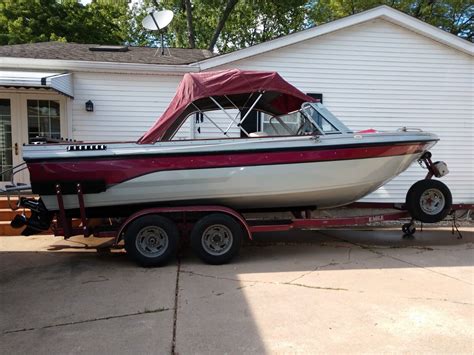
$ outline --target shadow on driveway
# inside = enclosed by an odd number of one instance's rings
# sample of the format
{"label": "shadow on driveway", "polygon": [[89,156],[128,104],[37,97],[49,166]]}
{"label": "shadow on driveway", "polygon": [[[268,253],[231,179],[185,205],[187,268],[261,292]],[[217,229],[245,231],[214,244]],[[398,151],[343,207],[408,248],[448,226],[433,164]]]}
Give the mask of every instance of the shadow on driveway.
{"label": "shadow on driveway", "polygon": [[[472,313],[472,253],[474,233],[465,231],[463,240],[456,239],[449,231],[439,230],[417,233],[415,240],[402,240],[398,230],[354,231],[317,231],[257,235],[254,242],[245,244],[239,257],[231,265],[207,266],[194,257],[188,248],[183,250],[179,263],[162,268],[146,269],[135,266],[122,251],[101,255],[89,250],[77,249],[83,239],[71,243],[49,237],[35,237],[30,244],[38,243],[37,247],[28,246],[29,240],[2,240],[0,255],[0,353],[131,353],[207,353],[351,351],[465,351],[472,344],[469,332]],[[430,337],[436,337],[436,342],[424,342]]]}

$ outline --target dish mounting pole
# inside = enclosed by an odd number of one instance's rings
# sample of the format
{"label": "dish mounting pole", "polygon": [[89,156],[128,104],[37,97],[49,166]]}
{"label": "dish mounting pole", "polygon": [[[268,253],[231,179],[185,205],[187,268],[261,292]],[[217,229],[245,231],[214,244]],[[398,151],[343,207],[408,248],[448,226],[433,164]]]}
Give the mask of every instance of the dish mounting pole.
{"label": "dish mounting pole", "polygon": [[154,16],[153,12],[151,12],[150,15],[153,21],[160,33],[161,41],[161,55],[164,55],[164,35],[162,30],[159,26]]}

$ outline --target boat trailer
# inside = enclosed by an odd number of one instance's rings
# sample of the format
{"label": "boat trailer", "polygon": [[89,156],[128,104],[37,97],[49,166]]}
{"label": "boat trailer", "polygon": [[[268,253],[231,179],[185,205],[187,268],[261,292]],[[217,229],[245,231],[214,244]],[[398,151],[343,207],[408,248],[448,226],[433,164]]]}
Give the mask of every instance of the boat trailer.
{"label": "boat trailer", "polygon": [[[403,238],[412,239],[416,231],[415,220],[403,204],[356,202],[344,208],[349,209],[371,210],[384,209],[391,209],[391,211],[350,217],[312,217],[312,210],[291,210],[292,219],[276,219],[254,218],[228,207],[215,205],[179,206],[149,208],[136,212],[127,218],[115,219],[101,219],[101,223],[92,226],[86,212],[81,185],[77,183],[77,196],[80,206],[80,218],[76,219],[66,216],[61,189],[57,184],[57,196],[59,207],[51,228],[55,236],[61,236],[67,239],[73,236],[81,235],[85,238],[93,237],[109,239],[96,248],[98,252],[105,252],[111,249],[125,249],[137,263],[143,266],[161,266],[169,260],[153,260],[145,255],[152,254],[163,246],[159,239],[160,233],[166,233],[168,238],[173,237],[177,248],[178,240],[190,240],[192,247],[201,259],[210,264],[220,264],[228,262],[237,254],[242,239],[253,240],[254,233],[335,228],[371,225],[389,221],[406,221],[402,226]],[[461,204],[451,206],[452,235],[456,230],[458,239],[462,238],[456,219],[456,211],[474,209],[474,205]],[[150,235],[139,235],[145,228],[149,228]],[[235,252],[230,251],[233,244],[237,246]],[[204,223],[204,227],[199,226]]]}

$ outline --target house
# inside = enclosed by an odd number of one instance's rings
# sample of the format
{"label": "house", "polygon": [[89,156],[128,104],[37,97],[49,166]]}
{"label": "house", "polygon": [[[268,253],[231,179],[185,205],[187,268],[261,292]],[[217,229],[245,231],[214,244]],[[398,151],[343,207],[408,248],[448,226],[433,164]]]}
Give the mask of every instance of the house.
{"label": "house", "polygon": [[[227,54],[214,56],[205,50],[172,49],[165,55],[158,54],[156,48],[87,45],[55,42],[5,46],[0,47],[0,146],[3,168],[21,162],[21,146],[34,136],[46,133],[54,137],[69,137],[77,140],[100,141],[137,140],[165,109],[184,73],[229,68],[278,71],[284,78],[304,92],[317,95],[331,111],[354,130],[373,128],[380,130],[396,129],[404,126],[416,127],[439,134],[441,140],[432,151],[435,159],[447,161],[451,172],[444,180],[452,190],[455,203],[474,203],[474,48],[473,44],[386,6],[381,6],[368,11]],[[370,201],[403,201],[410,185],[425,176],[421,167],[414,166],[365,200]],[[179,138],[201,138],[216,134],[209,123],[201,122],[198,127],[192,118],[179,132]]]}

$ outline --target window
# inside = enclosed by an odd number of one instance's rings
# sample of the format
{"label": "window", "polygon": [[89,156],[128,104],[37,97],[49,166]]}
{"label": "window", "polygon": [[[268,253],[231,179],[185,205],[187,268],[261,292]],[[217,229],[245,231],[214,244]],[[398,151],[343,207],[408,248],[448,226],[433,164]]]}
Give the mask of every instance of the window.
{"label": "window", "polygon": [[[12,168],[13,164],[12,161],[13,157],[12,148],[11,115],[11,104],[9,99],[0,99],[0,171]],[[11,172],[0,176],[0,181],[7,181],[11,180]]]}
{"label": "window", "polygon": [[27,100],[28,133],[29,144],[35,137],[43,137],[56,139],[60,139],[61,134],[60,131],[60,105],[59,101],[51,100]]}
{"label": "window", "polygon": [[313,98],[318,99],[321,104],[323,103],[323,94],[321,93],[309,93],[305,94]]}
{"label": "window", "polygon": [[298,113],[289,114],[278,117],[278,118],[269,114],[263,113],[263,131],[271,136],[288,135],[295,135],[299,125],[300,118]]}

